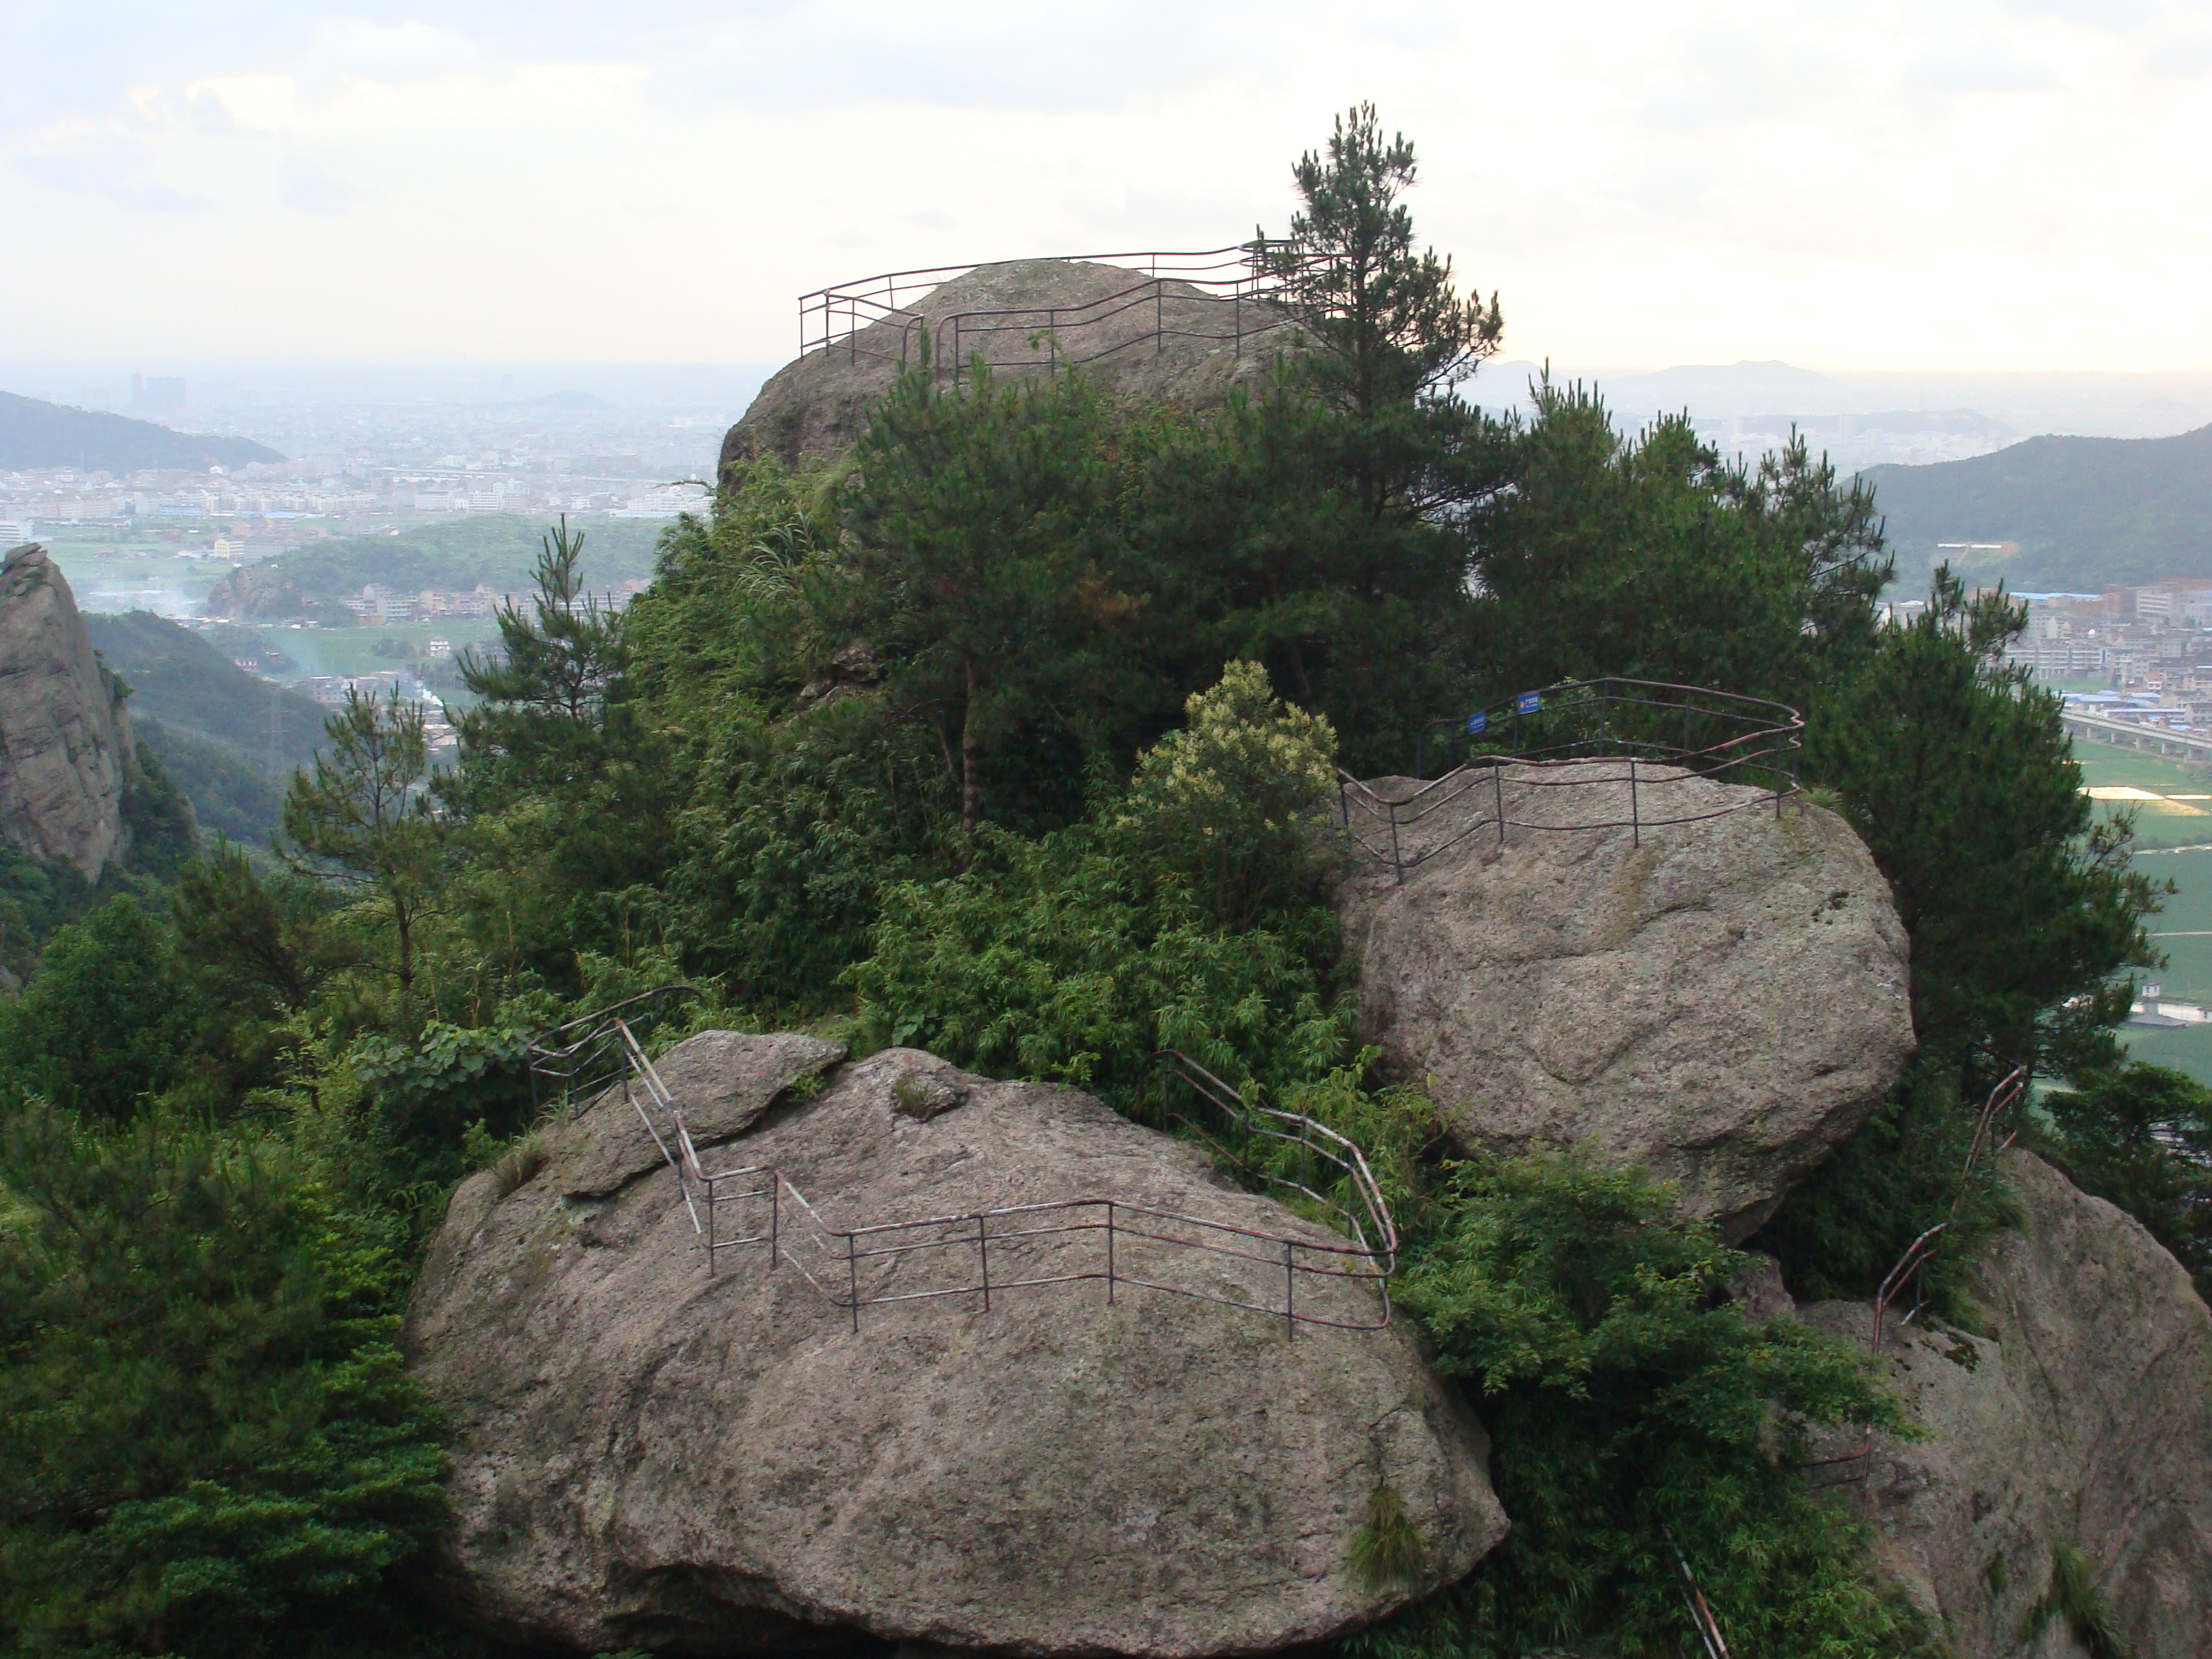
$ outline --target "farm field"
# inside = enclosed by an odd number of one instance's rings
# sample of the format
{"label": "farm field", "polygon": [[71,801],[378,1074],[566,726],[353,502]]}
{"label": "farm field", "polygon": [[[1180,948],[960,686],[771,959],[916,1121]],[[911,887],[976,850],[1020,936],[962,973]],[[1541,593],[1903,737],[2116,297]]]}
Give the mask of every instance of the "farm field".
{"label": "farm field", "polygon": [[[2100,814],[2132,806],[2136,814],[2138,867],[2155,878],[2172,878],[2180,890],[2150,921],[2155,944],[2168,958],[2167,966],[2142,975],[2162,984],[2169,995],[2189,1001],[2212,1001],[2212,802],[2127,802],[2100,800]],[[2212,775],[2176,761],[2094,744],[2077,744],[2074,750],[2087,787],[2135,787],[2163,795],[2212,794]],[[2123,1029],[2122,1038],[2133,1059],[2179,1070],[2212,1085],[2212,1027],[2178,1030]]]}
{"label": "farm field", "polygon": [[456,655],[467,646],[497,638],[496,623],[486,617],[369,624],[357,627],[309,629],[276,625],[245,625],[297,662],[298,667],[276,677],[288,682],[304,676],[373,673],[429,659],[426,644],[434,638],[447,641]]}

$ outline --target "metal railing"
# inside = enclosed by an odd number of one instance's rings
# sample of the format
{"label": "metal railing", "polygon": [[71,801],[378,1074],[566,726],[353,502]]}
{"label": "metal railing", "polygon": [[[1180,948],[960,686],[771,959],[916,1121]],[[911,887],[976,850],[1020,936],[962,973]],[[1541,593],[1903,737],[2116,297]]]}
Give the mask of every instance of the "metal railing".
{"label": "metal railing", "polygon": [[[1448,732],[1444,752],[1463,747],[1467,757],[1404,797],[1392,799],[1339,769],[1340,825],[1359,847],[1403,880],[1407,872],[1481,831],[1493,831],[1502,847],[1510,829],[1546,830],[1628,828],[1639,847],[1642,830],[1712,819],[1771,802],[1778,817],[1783,801],[1798,793],[1797,763],[1804,721],[1797,710],[1778,702],[1693,686],[1609,677],[1517,694],[1497,708],[1430,723],[1417,756],[1416,772],[1425,771],[1431,732]],[[1592,785],[1626,784],[1627,814],[1575,811],[1571,793],[1562,817],[1513,817],[1512,806],[1529,813],[1547,791],[1588,791]],[[1693,781],[1747,784],[1758,792],[1722,805],[1684,810],[1666,792]],[[1439,839],[1426,830],[1429,818],[1463,801]],[[1408,848],[1409,831],[1421,830],[1421,845]],[[1507,801],[1508,773],[1520,801]]]}
{"label": "metal railing", "polygon": [[[981,346],[994,368],[1056,373],[1149,343],[1157,355],[1170,337],[1228,341],[1240,356],[1244,340],[1281,325],[1288,313],[1267,302],[1278,288],[1269,267],[1273,242],[1257,240],[1215,250],[1054,256],[1055,261],[1115,265],[1145,272],[1142,280],[1093,300],[1069,305],[978,307],[942,316],[933,324],[911,304],[950,280],[988,267],[984,264],[954,265],[884,273],[815,290],[799,299],[800,355],[840,349],[855,364],[864,358],[908,365],[927,336],[933,363],[959,383],[971,348]],[[994,356],[991,346],[1009,333],[1020,337],[1026,356]],[[1130,320],[1107,339],[1107,325],[1125,318]]]}
{"label": "metal railing", "polygon": [[[2008,1149],[2018,1134],[2017,1123],[1999,1139],[2003,1119],[2016,1116],[2027,1095],[2028,1075],[2025,1066],[2013,1069],[1991,1090],[1978,1115],[1948,1218],[1923,1231],[1909,1244],[1879,1285],[1872,1306],[1869,1352],[1878,1358],[1882,1350],[1890,1310],[1910,1291],[1911,1304],[1895,1323],[1900,1328],[1912,1322],[1928,1304],[1926,1273],[1964,1201],[1974,1172],[1984,1155]],[[1806,1463],[1815,1492],[1852,1487],[1854,1504],[1863,1503],[1870,1483],[1876,1435],[1869,1426],[1855,1450]]]}
{"label": "metal railing", "polygon": [[543,1097],[549,1091],[556,1096],[562,1115],[572,1115],[577,1098],[592,1098],[631,1073],[623,1032],[651,1030],[669,1011],[663,999],[697,994],[698,987],[679,982],[642,992],[546,1030],[532,1041],[526,1051],[535,1109],[541,1112],[554,1103]]}
{"label": "metal railing", "polygon": [[[1385,1200],[1359,1148],[1347,1139],[1304,1115],[1248,1105],[1224,1082],[1177,1050],[1159,1052],[1161,1124],[1182,1123],[1247,1173],[1301,1195],[1351,1235],[1350,1243],[1328,1243],[1107,1196],[1091,1195],[841,1228],[831,1224],[779,1166],[753,1164],[686,1177],[696,1160],[674,1107],[678,1152],[663,1151],[680,1176],[705,1189],[704,1243],[711,1273],[721,1250],[766,1246],[772,1269],[787,1261],[834,1306],[846,1310],[857,1334],[861,1308],[963,1297],[989,1311],[993,1293],[1066,1283],[1103,1282],[1109,1305],[1126,1285],[1244,1310],[1282,1320],[1287,1338],[1302,1324],[1354,1330],[1384,1328],[1392,1318],[1387,1282],[1395,1267],[1398,1237]],[[1160,1261],[1242,1262],[1280,1276],[1280,1303],[1200,1284],[1168,1282]],[[1371,1285],[1379,1296],[1376,1318],[1339,1318],[1313,1307],[1312,1289],[1330,1280]],[[1297,1179],[1256,1166],[1247,1155],[1257,1139],[1299,1151]],[[1199,1122],[1206,1110],[1241,1131],[1243,1146],[1226,1148]],[[1174,1108],[1169,1084],[1180,1079],[1204,1104],[1194,1114]],[[733,1236],[723,1232],[724,1211],[744,1203],[753,1206]],[[1316,1167],[1334,1168],[1339,1180],[1312,1185]]]}
{"label": "metal railing", "polygon": [[[713,1274],[722,1251],[765,1246],[771,1271],[787,1261],[858,1329],[861,1308],[956,1297],[975,1299],[988,1312],[994,1291],[1103,1280],[1109,1304],[1127,1285],[1279,1316],[1288,1336],[1302,1323],[1345,1329],[1382,1329],[1392,1318],[1388,1285],[1399,1243],[1387,1203],[1358,1146],[1304,1115],[1249,1105],[1224,1082],[1177,1050],[1159,1053],[1161,1125],[1182,1124],[1248,1174],[1296,1194],[1349,1234],[1349,1243],[1330,1243],[1098,1194],[845,1227],[834,1226],[781,1168],[770,1164],[705,1169],[678,1102],[674,1098],[624,1016],[637,998],[541,1038],[550,1065],[609,1048],[619,1056],[619,1085],[672,1170]],[[1281,1275],[1282,1301],[1161,1277],[1161,1261],[1242,1262]],[[1345,1318],[1314,1306],[1313,1288],[1333,1280],[1373,1287],[1380,1301],[1376,1318]],[[1271,1141],[1285,1164],[1293,1147],[1298,1159],[1295,1179],[1253,1159],[1255,1146]],[[1180,1079],[1201,1103],[1189,1110],[1174,1106],[1169,1085]],[[1074,1259],[1039,1260],[1052,1244],[1074,1246]],[[1233,1129],[1236,1145],[1224,1146],[1201,1119]]]}

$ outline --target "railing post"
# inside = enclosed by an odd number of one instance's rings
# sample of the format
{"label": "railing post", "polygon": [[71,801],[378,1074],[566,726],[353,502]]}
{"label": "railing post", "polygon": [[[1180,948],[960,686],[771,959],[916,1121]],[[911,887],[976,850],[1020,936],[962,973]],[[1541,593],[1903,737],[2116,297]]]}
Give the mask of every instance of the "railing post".
{"label": "railing post", "polygon": [[780,1234],[780,1193],[782,1178],[779,1171],[771,1170],[771,1224],[770,1239],[772,1271],[779,1265]]}
{"label": "railing post", "polygon": [[717,1199],[715,1182],[709,1180],[703,1182],[707,1188],[708,1206],[708,1218],[706,1233],[706,1243],[710,1276],[714,1276],[715,1269],[716,1207]]}
{"label": "railing post", "polygon": [[857,1335],[859,1301],[857,1291],[856,1243],[855,1235],[848,1232],[848,1294],[851,1314],[851,1329]]}
{"label": "railing post", "polygon": [[988,1277],[988,1237],[985,1217],[979,1212],[975,1217],[978,1231],[979,1261],[981,1265],[981,1289],[984,1311],[988,1312],[990,1309],[990,1289]]}
{"label": "railing post", "polygon": [[1109,1306],[1115,1303],[1115,1201],[1109,1198],[1106,1200],[1107,1278]]}
{"label": "railing post", "polygon": [[1631,785],[1632,846],[1640,848],[1640,813],[1638,798],[1636,757],[1632,753],[1628,757]]}
{"label": "railing post", "polygon": [[1493,763],[1493,774],[1499,847],[1504,848],[1506,841],[1506,830],[1505,811],[1503,798],[1503,775],[1504,768],[1503,763]]}
{"label": "railing post", "polygon": [[1401,851],[1397,811],[1399,803],[1394,802],[1389,803],[1393,867],[1396,884],[1403,885],[1404,868]]}
{"label": "railing post", "polygon": [[1285,1340],[1295,1340],[1295,1242],[1286,1239],[1285,1243]]}

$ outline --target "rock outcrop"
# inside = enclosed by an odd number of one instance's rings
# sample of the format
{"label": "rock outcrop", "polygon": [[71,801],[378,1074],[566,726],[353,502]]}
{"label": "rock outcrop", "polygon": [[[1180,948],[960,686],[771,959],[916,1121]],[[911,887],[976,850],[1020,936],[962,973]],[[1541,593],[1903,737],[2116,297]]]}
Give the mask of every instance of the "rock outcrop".
{"label": "rock outcrop", "polygon": [[[1606,1154],[1632,1157],[1679,1185],[1687,1212],[1718,1217],[1732,1240],[1754,1231],[1797,1180],[1863,1121],[1895,1079],[1911,1048],[1908,942],[1882,877],[1862,843],[1836,814],[1794,799],[1778,813],[1753,791],[1656,766],[1639,767],[1639,813],[1647,819],[1717,811],[1722,816],[1632,832],[1629,783],[1622,763],[1596,761],[1570,768],[1508,768],[1503,793],[1510,823],[1620,823],[1613,829],[1511,829],[1501,844],[1489,785],[1462,796],[1402,836],[1407,857],[1486,823],[1395,882],[1389,869],[1364,862],[1339,891],[1347,946],[1359,966],[1362,1026],[1396,1077],[1431,1089],[1460,1142],[1515,1152],[1592,1143]],[[1404,799],[1417,785],[1387,778],[1371,785],[1384,799]]]}
{"label": "rock outcrop", "polygon": [[43,863],[71,865],[89,880],[123,850],[123,804],[133,751],[130,723],[117,684],[102,671],[64,575],[39,544],[27,544],[9,552],[0,568],[0,834],[10,846]]}
{"label": "rock outcrop", "polygon": [[[2002,1659],[2020,1652],[2022,1623],[2050,1584],[2055,1546],[2086,1552],[2128,1650],[2143,1657],[2212,1654],[2212,1318],[2183,1268],[2131,1217],[2078,1189],[2034,1157],[2006,1153],[2003,1171],[2027,1213],[2023,1231],[2000,1234],[1984,1250],[1973,1290],[1990,1328],[1985,1336],[1888,1324],[1883,1349],[1893,1383],[1930,1437],[1918,1443],[1878,1437],[1867,1493],[1878,1559],[1936,1617],[1960,1659]],[[1861,1304],[1816,1304],[1802,1312],[1808,1324],[1865,1342],[1872,1310]],[[2075,1653],[2062,1626],[2044,1652]]]}
{"label": "rock outcrop", "polygon": [[[1017,1231],[1097,1221],[1096,1211],[995,1220],[988,1255],[996,1291],[864,1306],[855,1322],[800,1270],[870,1297],[974,1285],[975,1212],[1090,1195],[1325,1245],[1344,1241],[1218,1179],[1197,1149],[1135,1126],[1073,1090],[986,1080],[907,1049],[844,1066],[817,1039],[706,1034],[673,1049],[660,1068],[720,1166],[775,1165],[830,1227],[951,1215],[953,1225],[900,1238],[933,1248],[848,1265],[792,1196],[780,1200],[775,1266],[763,1243],[724,1251],[711,1275],[673,1176],[618,1090],[559,1129],[544,1169],[514,1192],[486,1172],[458,1190],[419,1285],[406,1328],[411,1365],[454,1426],[453,1513],[433,1586],[463,1617],[505,1638],[581,1649],[718,1654],[830,1646],[859,1635],[1041,1656],[1252,1654],[1336,1636],[1465,1572],[1504,1533],[1480,1428],[1425,1368],[1405,1330],[1301,1327],[1286,1340],[1283,1317],[1128,1284],[1145,1278],[1206,1296],[1280,1307],[1279,1245],[1213,1256],[1145,1237],[1123,1210],[1115,1297],[1098,1279],[1006,1289],[1009,1279],[1099,1272],[1106,1235]],[[1346,1553],[1379,1487],[1398,1493],[1423,1542],[1418,1583],[1370,1589],[1347,1569]],[[1316,1279],[1300,1284],[1300,1308],[1352,1322],[1380,1314],[1371,1285]],[[720,1236],[767,1230],[766,1200],[726,1199],[714,1214]]]}
{"label": "rock outcrop", "polygon": [[[726,438],[720,463],[724,479],[746,455],[765,450],[790,463],[802,455],[832,456],[851,447],[869,407],[882,397],[925,335],[934,350],[952,351],[953,330],[939,326],[957,313],[995,313],[988,332],[963,335],[962,360],[979,349],[998,373],[1027,374],[1047,350],[1037,337],[1049,327],[1058,335],[1060,361],[1078,362],[1121,395],[1200,408],[1220,403],[1235,385],[1261,374],[1291,339],[1278,309],[1258,301],[1228,302],[1182,282],[1163,281],[1155,299],[1145,271],[1088,262],[1035,259],[980,266],[901,305],[916,323],[877,322],[831,349],[810,351],[772,376]],[[1144,303],[1127,307],[1097,303],[1141,286]]]}

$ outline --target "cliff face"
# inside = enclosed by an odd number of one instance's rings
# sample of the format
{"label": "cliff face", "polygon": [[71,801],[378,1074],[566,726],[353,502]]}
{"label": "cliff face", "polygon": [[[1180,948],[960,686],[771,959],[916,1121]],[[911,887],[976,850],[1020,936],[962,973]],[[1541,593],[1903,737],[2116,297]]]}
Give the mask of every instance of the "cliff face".
{"label": "cliff face", "polygon": [[[1926,1440],[1877,1439],[1866,1496],[1875,1557],[1936,1619],[1960,1659],[1996,1659],[2021,1651],[2021,1630],[2051,1583],[2056,1547],[2086,1552],[2128,1650],[2142,1656],[2212,1653],[2212,1318],[2182,1267],[2130,1218],[2023,1152],[2007,1153],[2003,1170],[2024,1212],[2024,1226],[1991,1239],[1978,1263],[1975,1293],[1989,1327],[1986,1336],[1889,1321],[1881,1358]],[[1869,1307],[1829,1302],[1803,1310],[1807,1323],[1863,1344],[1870,1331]],[[2059,1626],[2034,1652],[2080,1652]]]}
{"label": "cliff face", "polygon": [[0,834],[9,845],[44,863],[68,863],[91,880],[123,849],[123,800],[133,747],[130,725],[116,683],[103,672],[64,577],[40,545],[32,543],[9,551],[0,568]]}

